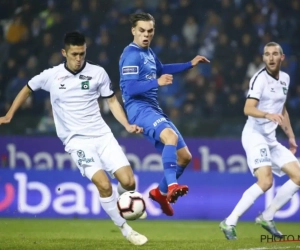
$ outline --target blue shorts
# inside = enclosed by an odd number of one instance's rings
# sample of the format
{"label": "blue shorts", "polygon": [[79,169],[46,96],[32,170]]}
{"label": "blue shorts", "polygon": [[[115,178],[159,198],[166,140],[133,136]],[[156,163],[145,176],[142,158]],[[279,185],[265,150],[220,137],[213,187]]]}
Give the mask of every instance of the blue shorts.
{"label": "blue shorts", "polygon": [[165,145],[161,142],[160,137],[160,133],[166,128],[170,128],[174,130],[178,136],[177,150],[178,150],[186,146],[186,144],[182,136],[174,124],[170,121],[166,115],[159,112],[150,108],[146,109],[135,119],[134,124],[139,125],[137,126],[143,127],[144,130],[143,135],[154,145],[157,150],[157,151],[161,153]]}

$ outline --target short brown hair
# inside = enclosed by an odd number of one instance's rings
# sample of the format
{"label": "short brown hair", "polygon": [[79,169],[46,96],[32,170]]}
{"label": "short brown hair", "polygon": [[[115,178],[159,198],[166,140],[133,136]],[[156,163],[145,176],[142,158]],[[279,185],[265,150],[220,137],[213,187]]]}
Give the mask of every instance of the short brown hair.
{"label": "short brown hair", "polygon": [[135,13],[131,15],[130,16],[130,20],[129,18],[132,27],[136,27],[138,21],[153,21],[155,25],[155,20],[153,16],[151,14],[147,13],[139,12],[141,13]]}
{"label": "short brown hair", "polygon": [[266,44],[265,47],[278,46],[281,54],[283,54],[283,50],[280,44],[279,44],[275,42],[270,42]]}

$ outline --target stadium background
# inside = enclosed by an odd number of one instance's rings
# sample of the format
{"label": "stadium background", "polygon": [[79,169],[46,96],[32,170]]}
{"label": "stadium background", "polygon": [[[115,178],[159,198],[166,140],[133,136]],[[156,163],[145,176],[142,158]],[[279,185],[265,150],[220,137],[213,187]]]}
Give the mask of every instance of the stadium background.
{"label": "stadium background", "polygon": [[[111,77],[116,93],[120,97],[118,82],[118,59],[124,47],[132,41],[127,14],[139,11],[150,12],[156,19],[156,34],[151,46],[163,63],[190,61],[197,53],[211,59],[211,65],[202,65],[175,77],[173,85],[161,88],[159,94],[161,106],[186,138],[194,158],[181,180],[191,187],[191,192],[174,206],[176,214],[175,219],[193,219],[221,220],[229,213],[245,189],[255,181],[248,170],[245,155],[240,142],[240,134],[246,119],[242,112],[250,77],[262,66],[261,56],[264,43],[275,41],[281,44],[286,55],[282,68],[290,74],[291,82],[287,105],[297,137],[300,129],[298,114],[300,103],[299,67],[300,37],[300,1],[293,0],[135,0],[114,1],[110,0],[39,0],[1,0],[0,8],[0,116],[4,115],[18,92],[32,77],[44,69],[61,63],[63,59],[60,53],[64,32],[76,29],[86,34],[88,44],[87,59],[97,63],[105,68]],[[27,217],[108,218],[99,206],[94,190],[86,179],[82,178],[64,151],[60,141],[56,138],[48,93],[41,91],[34,93],[16,115],[11,124],[0,127],[0,217]],[[167,219],[146,196],[147,192],[162,176],[162,167],[160,158],[150,144],[138,136],[129,135],[114,119],[105,103],[100,100],[101,113],[119,140],[133,166],[138,182],[138,190],[144,194],[147,201],[149,218]],[[285,181],[286,177],[276,180],[273,188],[256,202],[242,219],[251,220],[269,203],[277,187]],[[277,215],[277,220],[300,221],[300,199],[297,193],[291,203],[285,206]],[[286,145],[284,134],[278,129],[278,138]]]}

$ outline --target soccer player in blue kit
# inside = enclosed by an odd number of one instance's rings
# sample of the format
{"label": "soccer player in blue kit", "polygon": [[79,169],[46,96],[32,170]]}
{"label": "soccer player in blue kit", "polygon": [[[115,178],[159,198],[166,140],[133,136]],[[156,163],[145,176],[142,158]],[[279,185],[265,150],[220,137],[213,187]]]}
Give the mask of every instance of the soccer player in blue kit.
{"label": "soccer player in blue kit", "polygon": [[185,168],[190,162],[192,157],[181,135],[175,126],[163,112],[158,103],[157,97],[158,87],[172,84],[173,78],[172,74],[181,72],[189,69],[195,66],[199,63],[210,63],[204,56],[197,56],[191,61],[186,63],[168,64],[162,64],[156,56],[149,46],[154,35],[155,27],[155,20],[149,13],[136,13],[131,15],[130,20],[132,27],[132,33],[135,39],[124,50],[119,61],[120,81],[120,86],[125,107],[129,122],[136,124],[144,129],[144,135],[155,147],[162,155],[162,160],[164,168],[164,177],[157,188],[151,190],[149,193],[150,198],[159,203],[163,212],[170,217],[175,213],[169,203],[175,203],[179,196],[187,195],[188,189],[188,185],[178,185],[177,180],[182,174]]}

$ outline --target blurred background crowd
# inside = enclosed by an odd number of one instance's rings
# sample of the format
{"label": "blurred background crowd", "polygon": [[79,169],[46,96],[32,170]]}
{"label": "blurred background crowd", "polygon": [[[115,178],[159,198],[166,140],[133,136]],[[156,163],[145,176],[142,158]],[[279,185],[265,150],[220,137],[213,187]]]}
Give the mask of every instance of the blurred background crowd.
{"label": "blurred background crowd", "polygon": [[[61,52],[63,36],[67,31],[79,30],[87,36],[87,59],[104,67],[109,74],[118,97],[120,98],[118,60],[124,48],[132,39],[128,18],[129,14],[140,11],[152,13],[156,20],[156,33],[151,46],[163,63],[188,62],[198,54],[208,57],[212,62],[175,76],[173,85],[160,88],[159,97],[161,106],[165,112],[177,126],[184,136],[199,137],[239,137],[246,119],[243,113],[243,108],[250,79],[255,72],[264,66],[261,57],[264,45],[271,41],[280,42],[286,57],[281,69],[290,75],[291,82],[287,104],[296,135],[300,129],[298,117],[300,106],[299,62],[300,46],[300,0],[120,0],[0,0],[0,116],[4,115],[18,92],[32,77],[45,69],[63,62]],[[55,131],[48,92],[37,91],[30,97],[9,126],[1,126],[0,134],[39,134],[54,135]],[[104,102],[100,100],[103,117],[112,129],[116,136],[129,136],[112,116]]]}

